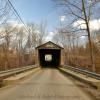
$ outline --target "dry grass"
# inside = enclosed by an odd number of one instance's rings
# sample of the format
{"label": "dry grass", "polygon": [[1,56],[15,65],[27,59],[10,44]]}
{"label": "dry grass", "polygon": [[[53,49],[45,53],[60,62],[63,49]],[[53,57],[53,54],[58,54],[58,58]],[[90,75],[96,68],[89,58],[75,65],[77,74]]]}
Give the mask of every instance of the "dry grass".
{"label": "dry grass", "polygon": [[[66,62],[70,65],[75,66],[85,69],[92,70],[91,61],[89,56],[79,56],[75,55],[73,56],[74,55],[70,56],[70,58],[69,62]],[[97,56],[99,55],[95,56],[94,61],[96,69],[96,72],[100,74],[100,57]],[[68,58],[69,57],[66,57],[66,61]]]}
{"label": "dry grass", "polygon": [[[0,70],[12,69],[12,68],[21,67],[21,66],[27,66],[28,65],[34,64],[35,61],[34,61],[35,60],[29,57],[28,53],[27,55],[24,55],[22,57],[20,57],[20,59],[19,58],[18,55],[15,54],[11,54],[12,53],[8,54],[8,63],[7,66],[5,68],[6,58],[5,58],[5,54],[0,54]],[[21,59],[21,60],[20,60]]]}

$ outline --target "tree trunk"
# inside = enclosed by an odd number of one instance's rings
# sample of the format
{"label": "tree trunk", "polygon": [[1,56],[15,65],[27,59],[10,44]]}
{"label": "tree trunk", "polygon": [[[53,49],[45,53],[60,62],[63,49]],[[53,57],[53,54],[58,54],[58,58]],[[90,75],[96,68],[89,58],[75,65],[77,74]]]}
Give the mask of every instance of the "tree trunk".
{"label": "tree trunk", "polygon": [[84,0],[82,0],[82,5],[85,19],[87,32],[88,34],[89,45],[90,53],[91,61],[92,67],[92,71],[96,72],[94,71],[96,71],[95,67],[94,60],[93,48],[91,40],[90,30],[89,26],[89,22],[87,18],[85,7],[84,2]]}

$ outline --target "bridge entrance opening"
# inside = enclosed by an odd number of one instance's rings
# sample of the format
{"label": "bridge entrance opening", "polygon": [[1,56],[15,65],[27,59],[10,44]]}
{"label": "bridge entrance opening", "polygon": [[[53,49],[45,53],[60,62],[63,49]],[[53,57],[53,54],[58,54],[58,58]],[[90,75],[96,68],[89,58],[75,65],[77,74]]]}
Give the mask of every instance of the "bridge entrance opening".
{"label": "bridge entrance opening", "polygon": [[59,50],[57,50],[53,49],[55,50],[49,49],[40,49],[39,52],[39,60],[40,66],[45,67],[56,67],[60,66],[61,55],[61,51]]}
{"label": "bridge entrance opening", "polygon": [[61,52],[63,48],[60,46],[50,41],[48,42],[43,44],[37,47],[36,46],[37,54],[37,64],[42,67],[47,67],[56,68],[60,66],[62,61],[61,57],[62,59]]}

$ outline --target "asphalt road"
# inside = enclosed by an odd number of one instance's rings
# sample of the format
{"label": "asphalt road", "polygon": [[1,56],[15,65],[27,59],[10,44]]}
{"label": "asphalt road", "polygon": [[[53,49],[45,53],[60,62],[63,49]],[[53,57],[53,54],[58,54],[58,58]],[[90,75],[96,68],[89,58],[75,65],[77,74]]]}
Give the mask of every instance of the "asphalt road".
{"label": "asphalt road", "polygon": [[74,84],[73,80],[72,80],[67,77],[66,77],[59,72],[58,70],[54,69],[43,69],[39,70],[39,71],[35,73],[27,79],[23,80],[16,85],[14,85],[11,87],[4,89],[0,89],[0,100],[94,100],[93,98],[89,96],[90,95],[84,92],[84,91]]}

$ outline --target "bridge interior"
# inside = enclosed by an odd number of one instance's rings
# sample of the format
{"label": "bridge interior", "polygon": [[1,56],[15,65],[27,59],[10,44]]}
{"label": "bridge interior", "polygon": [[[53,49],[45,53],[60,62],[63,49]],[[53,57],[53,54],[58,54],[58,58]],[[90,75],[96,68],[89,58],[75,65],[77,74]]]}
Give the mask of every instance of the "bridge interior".
{"label": "bridge interior", "polygon": [[40,66],[43,67],[47,67],[56,68],[60,66],[61,54],[61,50],[53,49],[40,49],[39,52],[39,58]]}

